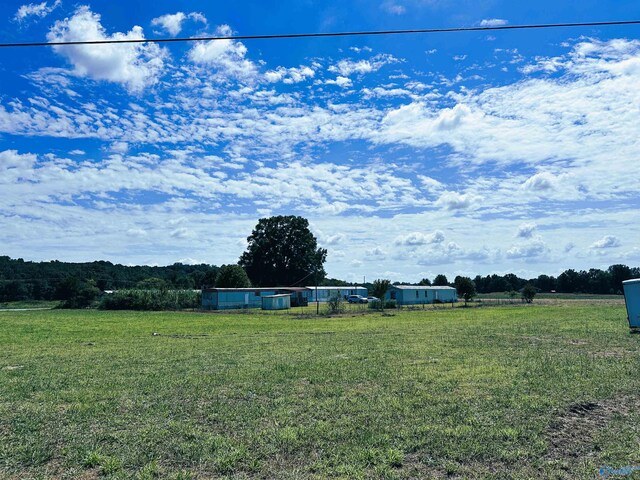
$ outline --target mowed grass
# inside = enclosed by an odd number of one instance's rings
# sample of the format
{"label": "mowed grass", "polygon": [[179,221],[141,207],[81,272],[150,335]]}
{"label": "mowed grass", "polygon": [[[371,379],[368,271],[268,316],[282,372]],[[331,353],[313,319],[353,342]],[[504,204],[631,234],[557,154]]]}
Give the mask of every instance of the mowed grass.
{"label": "mowed grass", "polygon": [[571,305],[433,309],[320,318],[286,315],[77,311],[0,312],[0,478],[336,478],[597,478],[600,467],[640,466],[640,335],[629,335],[624,305]]}

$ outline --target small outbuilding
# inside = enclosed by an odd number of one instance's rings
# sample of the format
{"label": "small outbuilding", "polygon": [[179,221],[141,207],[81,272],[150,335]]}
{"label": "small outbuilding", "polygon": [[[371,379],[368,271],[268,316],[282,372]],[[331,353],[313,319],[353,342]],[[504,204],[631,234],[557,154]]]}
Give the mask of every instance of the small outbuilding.
{"label": "small outbuilding", "polygon": [[629,280],[623,281],[623,289],[627,312],[629,325],[632,330],[636,331],[640,331],[640,279]]}
{"label": "small outbuilding", "polygon": [[291,294],[277,294],[275,295],[266,295],[262,296],[262,310],[285,310],[291,308]]}
{"label": "small outbuilding", "polygon": [[398,305],[418,305],[438,303],[450,303],[457,302],[457,292],[455,288],[446,286],[426,286],[404,285],[391,285],[385,296],[385,300],[395,300]]}

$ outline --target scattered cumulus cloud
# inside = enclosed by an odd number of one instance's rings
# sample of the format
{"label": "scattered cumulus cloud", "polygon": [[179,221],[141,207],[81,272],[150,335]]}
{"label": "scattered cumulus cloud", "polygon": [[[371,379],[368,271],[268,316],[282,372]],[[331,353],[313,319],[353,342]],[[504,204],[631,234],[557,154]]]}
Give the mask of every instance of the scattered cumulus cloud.
{"label": "scattered cumulus cloud", "polygon": [[620,240],[616,236],[610,235],[606,235],[601,239],[593,243],[590,248],[593,249],[605,249],[619,247],[621,244]]}
{"label": "scattered cumulus cloud", "polygon": [[[257,72],[257,65],[246,57],[247,53],[247,47],[241,42],[230,40],[213,40],[206,42],[198,42],[188,51],[188,58],[193,62],[200,65],[217,68],[224,73],[234,77],[243,78],[247,78],[255,76]],[[216,28],[215,34],[218,36],[230,36],[234,33],[229,25],[221,25]]]}
{"label": "scattered cumulus cloud", "polygon": [[524,182],[523,187],[527,190],[542,192],[556,189],[558,184],[558,180],[556,176],[548,172],[540,172],[530,177]]}
{"label": "scattered cumulus cloud", "polygon": [[207,18],[202,13],[194,12],[186,14],[183,12],[178,12],[174,14],[166,14],[152,19],[151,24],[155,26],[159,26],[162,28],[172,36],[175,37],[181,32],[183,23],[188,19],[207,25]]}
{"label": "scattered cumulus cloud", "polygon": [[436,206],[440,206],[450,211],[455,210],[462,210],[471,208],[480,202],[481,198],[470,193],[462,194],[457,192],[447,191],[440,196],[436,202]]}
{"label": "scattered cumulus cloud", "polygon": [[397,63],[398,59],[388,54],[379,54],[367,59],[354,61],[350,59],[343,59],[339,61],[334,65],[329,66],[328,71],[335,73],[339,73],[341,76],[348,77],[353,74],[364,74],[376,71],[388,64]]}
{"label": "scattered cumulus cloud", "polygon": [[507,20],[503,19],[495,18],[491,18],[493,19],[484,19],[480,22],[480,26],[485,27],[489,27],[504,26],[508,24],[509,23]]}
{"label": "scattered cumulus cloud", "polygon": [[537,237],[535,240],[529,243],[521,245],[514,245],[506,251],[506,257],[512,259],[523,259],[540,257],[548,254],[551,251],[543,240]]}
{"label": "scattered cumulus cloud", "polygon": [[432,233],[426,234],[419,232],[413,232],[406,235],[400,235],[394,240],[394,244],[398,245],[411,246],[442,243],[445,239],[445,236],[443,232],[439,230],[437,230]]}
{"label": "scattered cumulus cloud", "polygon": [[524,223],[519,226],[517,234],[517,237],[524,238],[530,238],[534,235],[533,234],[537,228],[537,225],[534,223]]}
{"label": "scattered cumulus cloud", "polygon": [[18,10],[14,16],[14,20],[18,22],[23,22],[30,17],[43,18],[47,16],[62,3],[61,0],[55,0],[50,6],[47,2],[27,4],[20,6]]}
{"label": "scattered cumulus cloud", "polygon": [[313,78],[315,75],[315,70],[308,66],[302,66],[290,68],[280,67],[267,71],[264,75],[267,81],[273,83],[281,81],[286,84],[292,84],[301,82],[305,80]]}
{"label": "scattered cumulus cloud", "polygon": [[337,76],[336,79],[330,79],[325,81],[325,84],[332,85],[336,85],[345,88],[350,87],[354,84],[353,83],[348,77],[341,76]]}
{"label": "scattered cumulus cloud", "polygon": [[[53,46],[54,51],[67,59],[73,66],[73,75],[123,84],[131,92],[138,93],[157,82],[167,57],[165,50],[154,44],[104,44],[100,45],[87,45]],[[109,36],[100,22],[101,16],[93,12],[86,5],[78,8],[70,18],[55,22],[47,34],[47,39],[52,42],[95,40],[112,40],[145,39],[141,26],[135,26],[127,33],[115,33]]]}

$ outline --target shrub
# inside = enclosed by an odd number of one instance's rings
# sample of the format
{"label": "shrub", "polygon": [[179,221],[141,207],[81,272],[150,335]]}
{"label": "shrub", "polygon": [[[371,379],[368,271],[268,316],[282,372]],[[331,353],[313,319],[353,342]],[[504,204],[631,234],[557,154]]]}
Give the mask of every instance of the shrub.
{"label": "shrub", "polygon": [[345,302],[342,296],[337,295],[330,298],[327,303],[327,314],[337,314],[345,312]]}
{"label": "shrub", "polygon": [[99,306],[100,309],[109,310],[148,310],[152,311],[169,310],[177,310],[195,308],[201,307],[201,292],[190,290],[144,290],[128,289],[126,290],[119,290],[111,294],[104,296]]}
{"label": "shrub", "polygon": [[382,300],[373,300],[368,302],[368,308],[373,309],[382,309],[384,304]]}

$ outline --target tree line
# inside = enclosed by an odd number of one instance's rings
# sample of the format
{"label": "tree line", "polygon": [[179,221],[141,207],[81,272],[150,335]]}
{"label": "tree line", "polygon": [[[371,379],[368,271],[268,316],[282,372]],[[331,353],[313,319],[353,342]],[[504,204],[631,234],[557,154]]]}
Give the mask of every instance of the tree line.
{"label": "tree line", "polygon": [[[512,273],[501,275],[494,274],[485,276],[478,275],[472,279],[478,293],[486,293],[520,291],[529,284],[536,288],[538,292],[547,293],[553,292],[562,293],[608,294],[622,294],[622,281],[634,278],[640,278],[640,267],[633,268],[622,264],[610,265],[606,270],[593,268],[586,270],[580,270],[568,269],[556,277],[543,274],[531,279],[521,278]],[[461,277],[457,277],[451,283],[444,274],[439,274],[432,281],[427,278],[421,280],[418,284],[423,285],[445,286],[450,285],[455,286]]]}
{"label": "tree line", "polygon": [[0,256],[0,302],[27,300],[66,300],[83,288],[94,289],[98,291],[128,289],[198,289],[205,285],[213,286],[219,270],[217,266],[204,264],[192,265],[177,263],[167,266],[127,266],[106,261],[98,261],[82,263],[75,263],[55,261],[41,262],[26,261],[22,259],[12,259],[7,256]]}
{"label": "tree line", "polygon": [[[186,290],[204,287],[254,287],[259,282],[251,281],[239,265],[216,266],[207,264],[191,265],[177,263],[167,266],[127,266],[106,261],[98,261],[83,263],[73,263],[56,261],[34,262],[0,256],[0,302],[27,300],[67,300],[84,289],[95,291],[130,289]],[[514,274],[478,276],[472,279],[478,293],[521,291],[526,284],[531,284],[540,292],[603,294],[620,294],[622,290],[622,281],[633,278],[640,278],[640,269],[616,263],[605,270],[598,269],[580,270],[568,269],[556,277],[542,274],[535,278],[525,279]],[[432,280],[424,278],[417,285],[456,285],[459,280],[458,276],[451,282],[444,274],[439,274]],[[319,285],[331,285],[346,286],[354,283],[332,278],[323,277],[318,279]],[[311,277],[301,284],[312,285],[316,279]],[[368,283],[364,285],[372,290],[373,284]],[[91,291],[86,291],[85,295],[91,295]],[[393,282],[397,284],[413,282]]]}

